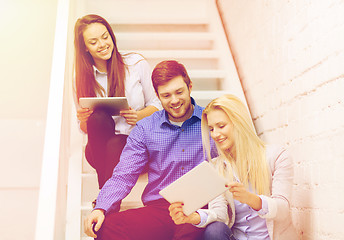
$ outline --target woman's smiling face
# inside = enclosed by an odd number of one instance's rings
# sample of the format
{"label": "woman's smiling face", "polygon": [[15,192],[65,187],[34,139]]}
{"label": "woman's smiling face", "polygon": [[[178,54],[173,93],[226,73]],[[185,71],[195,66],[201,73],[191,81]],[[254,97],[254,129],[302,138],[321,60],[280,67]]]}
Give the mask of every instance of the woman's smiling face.
{"label": "woman's smiling face", "polygon": [[103,24],[99,23],[93,23],[89,25],[88,25],[84,31],[83,34],[85,45],[87,50],[91,55],[96,63],[100,61],[101,62],[105,62],[109,59],[111,58],[114,47],[114,44],[110,34],[107,29]]}
{"label": "woman's smiling face", "polygon": [[210,111],[209,111],[207,115],[207,119],[208,125],[212,139],[216,142],[218,147],[224,152],[231,152],[234,145],[233,136],[233,125],[228,116],[223,110],[219,109],[214,109]]}

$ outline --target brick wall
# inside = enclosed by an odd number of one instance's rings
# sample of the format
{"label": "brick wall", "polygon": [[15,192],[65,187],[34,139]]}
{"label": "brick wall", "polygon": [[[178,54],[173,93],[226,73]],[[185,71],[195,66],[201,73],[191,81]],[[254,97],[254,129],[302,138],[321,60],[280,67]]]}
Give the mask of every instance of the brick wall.
{"label": "brick wall", "polygon": [[344,221],[344,111],[344,1],[322,0],[280,0],[276,1],[254,0],[218,0],[226,27],[233,55],[257,131],[260,137],[267,142],[279,143],[288,146],[294,159],[295,173],[292,204],[292,212],[294,224],[300,235],[300,239],[325,240],[343,239],[344,233],[343,225]]}

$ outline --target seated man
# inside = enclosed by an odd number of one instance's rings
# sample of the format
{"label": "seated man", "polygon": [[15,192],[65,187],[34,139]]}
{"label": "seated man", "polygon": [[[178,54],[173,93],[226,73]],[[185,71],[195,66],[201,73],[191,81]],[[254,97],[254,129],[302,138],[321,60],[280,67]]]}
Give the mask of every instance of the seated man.
{"label": "seated man", "polygon": [[[168,209],[170,205],[158,192],[205,160],[203,153],[201,131],[201,117],[203,109],[197,105],[190,95],[192,84],[184,66],[176,61],[163,61],[156,66],[152,74],[153,85],[164,109],[151,115],[138,122],[136,126],[129,135],[119,163],[114,170],[112,177],[105,183],[98,196],[95,208],[85,220],[85,233],[94,238],[107,240],[118,239],[124,240],[129,239],[141,240],[198,239],[202,238],[203,230],[190,224],[176,225],[170,217]],[[121,200],[127,196],[136,182],[139,176],[145,169],[148,173],[148,183],[141,197],[145,207],[118,212]]]}

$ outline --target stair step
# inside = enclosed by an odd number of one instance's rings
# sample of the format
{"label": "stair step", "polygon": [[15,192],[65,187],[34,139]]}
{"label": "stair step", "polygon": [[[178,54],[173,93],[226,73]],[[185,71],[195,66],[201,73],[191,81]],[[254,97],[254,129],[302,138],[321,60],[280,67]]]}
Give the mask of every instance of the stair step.
{"label": "stair step", "polygon": [[120,49],[129,49],[152,50],[209,50],[214,48],[214,35],[204,32],[180,32],[176,33],[170,32],[122,32],[115,32],[116,36],[117,44]]}
{"label": "stair step", "polygon": [[96,174],[96,170],[92,167],[90,166],[86,160],[83,161],[82,169],[82,173],[85,174]]}
{"label": "stair step", "polygon": [[191,71],[189,70],[193,70],[212,69],[218,69],[219,67],[219,60],[215,58],[182,58],[184,59],[178,58],[164,58],[160,57],[162,58],[146,58],[152,70],[159,62],[160,62],[164,60],[176,60],[183,64],[186,68],[189,73]]}
{"label": "stair step", "polygon": [[187,25],[198,24],[196,25],[203,24],[208,24],[208,22],[206,18],[200,17],[188,18],[184,17],[174,18],[175,19],[169,18],[159,19],[159,21],[151,17],[137,18],[125,19],[121,19],[113,17],[106,17],[106,18],[111,25],[120,24],[129,24],[142,25],[140,24],[149,25],[162,25],[160,24],[169,25]]}
{"label": "stair step", "polygon": [[97,175],[94,173],[83,173],[82,176],[82,182],[81,201],[82,203],[89,202],[89,206],[91,206],[91,202],[95,199],[96,199],[99,193],[99,188],[97,179]]}
{"label": "stair step", "polygon": [[85,240],[94,240],[94,238],[90,237],[86,236],[88,237],[83,237],[80,239]]}
{"label": "stair step", "polygon": [[209,102],[210,102],[216,98],[221,96],[225,94],[229,94],[231,92],[227,91],[193,91],[192,90],[191,95],[195,100],[198,105],[205,107],[207,106]]}
{"label": "stair step", "polygon": [[90,202],[85,202],[81,204],[81,211],[84,212],[88,212],[92,211],[93,207],[92,209],[92,203]]}
{"label": "stair step", "polygon": [[134,24],[124,23],[120,23],[110,24],[115,34],[128,33],[134,33],[157,32],[170,32],[197,33],[202,32],[207,33],[208,31],[209,25],[206,23],[192,23],[186,24],[170,23],[166,23],[164,24],[160,22],[156,22],[155,24],[146,24],[140,23]]}
{"label": "stair step", "polygon": [[219,56],[219,52],[216,50],[122,50],[125,52],[134,52],[139,53],[145,57],[145,58],[154,59],[152,58],[158,59],[156,58],[163,59],[182,59],[186,58],[191,59],[217,59]]}
{"label": "stair step", "polygon": [[189,70],[188,72],[190,77],[193,82],[193,91],[216,91],[220,90],[224,80],[226,76],[226,72],[222,70],[210,69],[206,70]]}
{"label": "stair step", "polygon": [[224,78],[226,74],[225,75],[225,71],[221,70],[214,70],[211,69],[207,70],[188,70],[188,73],[191,79],[198,78],[196,79],[201,79],[218,78]]}
{"label": "stair step", "polygon": [[142,202],[143,201],[125,201],[123,200],[121,204],[120,211],[124,211],[125,210],[139,208],[144,206]]}
{"label": "stair step", "polygon": [[[86,173],[82,174],[83,179],[82,194],[82,198],[81,211],[92,211],[92,202],[98,195],[99,191],[96,178],[96,174]],[[126,209],[130,207],[136,207],[143,206],[141,199],[141,196],[148,182],[148,175],[149,174],[145,173],[140,175],[136,183],[129,194],[122,201],[121,209]]]}
{"label": "stair step", "polygon": [[[143,201],[125,201],[125,199],[123,199],[121,205],[121,211],[129,209],[137,208],[142,207],[144,206],[142,202]],[[82,215],[86,216],[93,210],[92,203],[90,202],[84,202],[81,206]]]}
{"label": "stair step", "polygon": [[100,0],[96,1],[92,0],[84,0],[85,8],[90,10],[92,12],[100,15],[112,23],[129,23],[138,24],[147,23],[151,24],[158,23],[179,23],[183,24],[192,23],[204,23],[208,22],[207,13],[208,8],[207,1],[193,0],[175,0],[153,1],[145,1],[137,0],[133,1],[121,0]]}
{"label": "stair step", "polygon": [[214,99],[225,94],[230,94],[230,91],[192,91],[191,93],[192,97],[196,98],[197,99],[210,99],[208,98]]}
{"label": "stair step", "polygon": [[[140,175],[137,181],[138,182],[147,182],[148,180],[148,174],[146,173],[144,173]],[[82,173],[82,177],[83,179],[88,178],[96,178],[97,176],[96,177],[96,172],[91,172],[93,173]]]}
{"label": "stair step", "polygon": [[82,178],[91,178],[96,177],[96,172],[88,172],[86,173],[82,173]]}
{"label": "stair step", "polygon": [[179,40],[192,41],[209,40],[213,40],[214,38],[214,34],[207,32],[116,32],[116,39],[122,41],[129,41],[133,40],[137,41],[144,40]]}

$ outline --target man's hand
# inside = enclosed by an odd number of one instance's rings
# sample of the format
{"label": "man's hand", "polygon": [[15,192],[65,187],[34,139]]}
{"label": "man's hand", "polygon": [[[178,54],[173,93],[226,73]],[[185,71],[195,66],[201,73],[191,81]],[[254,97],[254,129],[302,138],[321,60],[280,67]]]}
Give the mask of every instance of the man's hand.
{"label": "man's hand", "polygon": [[193,213],[188,216],[186,216],[183,212],[182,207],[183,205],[184,204],[176,202],[178,203],[172,203],[169,208],[170,214],[171,217],[175,224],[178,225],[188,223],[196,225],[200,223],[201,221],[200,215],[196,212]]}
{"label": "man's hand", "polygon": [[[103,222],[105,218],[104,211],[105,210],[97,209],[93,211],[92,211],[90,215],[88,215],[86,219],[84,221],[84,232],[89,236],[95,238],[97,238],[97,235],[94,233],[96,232],[100,229]],[[93,230],[93,224],[95,224],[94,231]]]}

